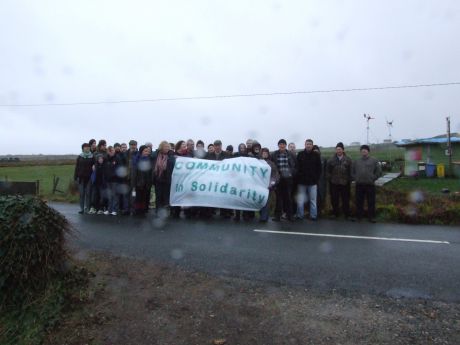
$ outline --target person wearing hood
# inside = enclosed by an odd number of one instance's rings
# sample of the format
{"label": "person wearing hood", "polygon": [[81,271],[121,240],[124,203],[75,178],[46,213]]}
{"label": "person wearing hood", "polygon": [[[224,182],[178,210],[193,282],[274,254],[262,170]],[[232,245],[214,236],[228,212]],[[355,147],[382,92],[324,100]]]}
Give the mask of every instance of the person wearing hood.
{"label": "person wearing hood", "polygon": [[269,148],[263,147],[261,151],[260,159],[265,161],[269,165],[271,169],[270,180],[268,188],[269,188],[269,194],[268,199],[266,204],[259,212],[260,215],[259,222],[264,223],[268,221],[271,201],[273,199],[274,191],[280,179],[280,175],[278,169],[275,164],[270,158]]}
{"label": "person wearing hood", "polygon": [[346,219],[352,220],[350,217],[350,208],[349,204],[350,200],[350,187],[352,179],[351,173],[352,171],[352,160],[345,154],[343,142],[339,142],[336,146],[336,152],[333,157],[330,158],[327,163],[327,178],[330,188],[330,196],[333,213],[336,218],[340,216],[340,210],[339,205],[341,200],[342,210]]}
{"label": "person wearing hood", "polygon": [[139,154],[136,160],[132,170],[132,174],[131,185],[134,191],[134,213],[140,215],[144,214],[148,211],[148,207],[150,199],[150,194],[149,192],[152,186],[152,162],[151,151],[148,146],[142,145],[139,150]]}
{"label": "person wearing hood", "polygon": [[83,143],[81,147],[82,151],[77,158],[74,174],[74,179],[78,184],[79,187],[80,209],[79,213],[81,214],[89,212],[90,207],[91,185],[91,179],[92,167],[94,163],[94,156],[90,151],[90,147],[89,143]]}
{"label": "person wearing hood", "polygon": [[362,218],[364,213],[364,201],[367,200],[368,214],[368,218],[370,222],[375,223],[375,198],[376,200],[375,182],[381,175],[382,173],[380,165],[377,159],[369,155],[370,149],[368,145],[362,145],[360,148],[361,158],[354,161],[352,168],[352,177],[356,184],[356,215],[359,222]]}

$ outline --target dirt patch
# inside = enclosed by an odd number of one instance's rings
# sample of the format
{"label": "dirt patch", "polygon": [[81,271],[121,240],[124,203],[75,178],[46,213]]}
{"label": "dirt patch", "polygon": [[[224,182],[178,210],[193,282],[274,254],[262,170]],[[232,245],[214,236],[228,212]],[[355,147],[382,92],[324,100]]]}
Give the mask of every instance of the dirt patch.
{"label": "dirt patch", "polygon": [[188,344],[351,344],[460,344],[460,305],[429,301],[396,299],[367,296],[349,297],[333,294],[324,295],[297,288],[274,286],[237,279],[212,277],[205,274],[188,272],[177,268],[129,258],[114,257],[103,253],[94,253],[87,256],[83,264],[95,273],[84,305],[71,312],[56,332],[50,335],[47,344],[117,344],[124,345],[163,344]]}

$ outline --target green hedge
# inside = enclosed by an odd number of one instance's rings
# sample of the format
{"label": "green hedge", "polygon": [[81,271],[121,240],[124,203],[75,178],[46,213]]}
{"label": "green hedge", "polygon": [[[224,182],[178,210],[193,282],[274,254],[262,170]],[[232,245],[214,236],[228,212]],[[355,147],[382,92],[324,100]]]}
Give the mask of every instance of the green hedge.
{"label": "green hedge", "polygon": [[65,275],[65,266],[68,259],[68,254],[64,245],[65,235],[71,229],[65,218],[39,198],[15,196],[2,196],[0,200],[0,310],[8,307],[27,304],[38,294],[45,290],[49,281],[60,275]]}

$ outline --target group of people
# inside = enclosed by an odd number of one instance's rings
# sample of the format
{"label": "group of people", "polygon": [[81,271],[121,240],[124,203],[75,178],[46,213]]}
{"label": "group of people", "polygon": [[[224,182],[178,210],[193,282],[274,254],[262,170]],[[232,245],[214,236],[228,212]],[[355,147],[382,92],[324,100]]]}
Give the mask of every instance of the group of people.
{"label": "group of people", "polygon": [[[235,153],[231,144],[224,151],[221,140],[216,140],[205,148],[204,141],[181,140],[174,144],[163,140],[155,150],[151,142],[139,147],[137,141],[131,139],[128,145],[116,143],[112,146],[107,146],[107,141],[91,139],[88,143],[82,144],[82,151],[76,162],[74,178],[79,185],[80,201],[80,213],[114,215],[146,214],[149,210],[152,191],[155,195],[155,206],[157,214],[165,213],[168,208],[172,217],[179,218],[182,210],[187,218],[199,217],[212,218],[218,210],[207,207],[169,207],[169,200],[172,175],[176,157],[182,156],[210,160],[222,160],[237,157],[250,157],[263,160],[271,167],[270,185],[266,187],[270,190],[268,202],[259,212],[259,221],[268,222],[270,200],[275,197],[274,221],[303,219],[307,207],[309,220],[316,221],[324,207],[327,188],[329,192],[333,215],[338,218],[342,212],[346,219],[352,219],[350,212],[350,196],[352,180],[356,185],[356,216],[360,221],[364,215],[364,203],[367,199],[367,216],[371,222],[375,222],[375,180],[381,176],[380,163],[370,155],[370,147],[363,144],[360,149],[361,157],[353,161],[346,155],[343,143],[339,142],[334,155],[327,159],[321,156],[320,148],[310,139],[305,140],[305,149],[297,151],[294,143],[287,144],[285,139],[278,140],[278,150],[271,152],[255,140],[249,139],[244,143],[239,144]],[[255,212],[224,209],[220,209],[220,217],[248,220],[255,218]]]}

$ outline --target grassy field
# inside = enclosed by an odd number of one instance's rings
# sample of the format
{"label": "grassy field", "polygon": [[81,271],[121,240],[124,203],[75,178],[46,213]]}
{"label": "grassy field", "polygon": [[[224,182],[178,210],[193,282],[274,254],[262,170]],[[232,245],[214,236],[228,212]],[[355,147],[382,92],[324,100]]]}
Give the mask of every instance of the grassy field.
{"label": "grassy field", "polygon": [[[76,201],[77,197],[69,192],[69,184],[73,181],[74,165],[44,165],[42,166],[24,166],[4,167],[0,167],[0,180],[31,182],[39,180],[40,182],[40,195],[51,200],[59,200]],[[58,189],[65,193],[57,193],[53,195],[52,191],[53,189],[53,180],[54,176],[59,177]]]}
{"label": "grassy field", "polygon": [[385,185],[385,189],[386,188],[403,192],[420,191],[432,194],[436,194],[438,195],[445,194],[441,191],[446,188],[452,193],[456,192],[460,192],[460,178],[418,178],[418,179],[407,177],[401,177],[394,180]]}
{"label": "grassy field", "polygon": [[[374,147],[371,147],[370,155],[380,160],[385,160],[394,161],[395,159],[399,159],[403,160],[405,151],[404,148],[399,148],[395,146],[385,147],[387,146],[378,146]],[[352,159],[356,159],[360,157],[360,151],[358,146],[354,146],[352,147],[346,147],[345,150],[346,154]],[[335,153],[335,148],[331,147],[326,148],[322,148],[321,151],[322,156],[329,158]]]}

